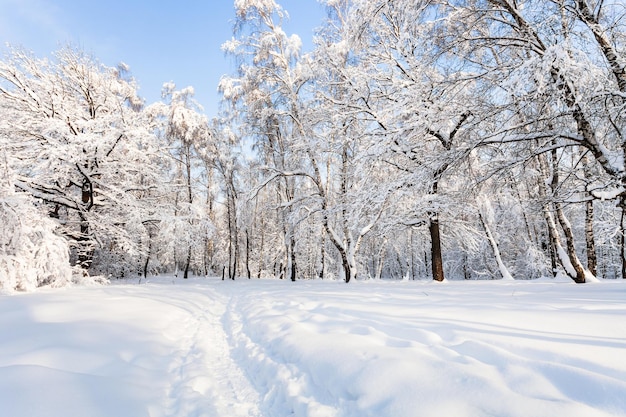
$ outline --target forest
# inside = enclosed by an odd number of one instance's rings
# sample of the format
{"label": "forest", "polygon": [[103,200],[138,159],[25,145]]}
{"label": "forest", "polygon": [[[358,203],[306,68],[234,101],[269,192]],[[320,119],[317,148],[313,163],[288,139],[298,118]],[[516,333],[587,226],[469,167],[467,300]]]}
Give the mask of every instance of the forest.
{"label": "forest", "polygon": [[216,275],[226,279],[278,278],[287,280],[322,279],[457,280],[530,279],[565,275],[577,283],[626,277],[626,6],[619,0],[324,0],[328,18],[318,28],[312,52],[303,52],[301,38],[282,30],[289,13],[273,0],[235,0],[233,38],[222,43],[225,56],[237,64],[235,73],[224,75],[218,87],[222,98],[219,117],[209,119],[194,98],[194,88],[164,83],[161,102],[145,103],[126,63],[111,67],[71,45],[44,59],[17,47],[0,60],[0,289],[29,290],[45,285],[60,286],[85,280],[139,278],[171,272],[180,277]]}

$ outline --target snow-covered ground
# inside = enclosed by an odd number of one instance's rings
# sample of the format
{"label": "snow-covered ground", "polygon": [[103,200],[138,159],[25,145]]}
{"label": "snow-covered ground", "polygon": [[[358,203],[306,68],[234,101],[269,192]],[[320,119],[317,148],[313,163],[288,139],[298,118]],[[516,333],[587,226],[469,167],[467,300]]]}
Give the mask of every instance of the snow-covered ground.
{"label": "snow-covered ground", "polygon": [[249,416],[371,417],[435,416],[439,417],[518,416],[575,417],[626,416],[626,281],[577,285],[567,282],[356,282],[347,285],[339,282],[234,281],[160,278],[141,285],[129,284],[90,288],[46,289],[33,293],[0,296],[0,417],[40,417]]}

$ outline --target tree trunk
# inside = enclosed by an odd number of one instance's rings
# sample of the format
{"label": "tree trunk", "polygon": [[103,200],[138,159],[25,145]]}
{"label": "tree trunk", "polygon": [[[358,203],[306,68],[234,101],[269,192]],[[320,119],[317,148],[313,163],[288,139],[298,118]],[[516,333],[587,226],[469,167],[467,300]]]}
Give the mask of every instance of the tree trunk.
{"label": "tree trunk", "polygon": [[260,234],[260,240],[259,251],[258,262],[257,279],[260,279],[262,272],[265,268],[264,245],[265,247],[265,225],[263,216],[261,216],[261,225],[258,231]]}
{"label": "tree trunk", "polygon": [[295,252],[295,240],[292,232],[292,236],[290,238],[290,254],[291,272],[290,270],[291,277],[291,281],[295,282],[297,277],[296,253]]}
{"label": "tree trunk", "polygon": [[[539,178],[538,183],[540,192],[540,196],[547,199],[548,196],[545,178],[551,178],[550,184],[551,192],[550,200],[551,204],[547,201],[544,205],[544,213],[551,235],[554,240],[554,246],[559,259],[568,276],[577,283],[585,283],[585,271],[576,253],[574,242],[574,238],[570,223],[566,218],[560,203],[553,201],[559,187],[558,164],[556,149],[551,153],[552,163],[552,169],[551,171],[547,160],[544,155],[539,155],[538,159],[543,178]],[[566,241],[566,250],[562,247],[558,231],[554,219],[550,210],[550,206],[554,207],[557,219],[564,233]]]}
{"label": "tree trunk", "polygon": [[246,229],[245,233],[246,235],[246,268],[247,278],[251,280],[251,273],[249,264],[250,254],[250,249],[249,232],[247,228]]}
{"label": "tree trunk", "polygon": [[397,249],[396,252],[396,262],[398,263],[399,275],[399,280],[403,280],[404,278],[404,272],[402,266],[402,262],[401,258],[400,253]]}
{"label": "tree trunk", "polygon": [[144,278],[147,278],[148,269],[150,258],[150,257],[152,250],[152,237],[149,231],[148,236],[148,253],[147,253],[145,262],[143,268],[143,274]]}
{"label": "tree trunk", "polygon": [[504,280],[514,280],[508,269],[504,264],[502,260],[500,252],[496,241],[492,234],[490,229],[484,218],[479,211],[479,218],[485,231],[486,235],[491,247],[498,266],[500,272]]}
{"label": "tree trunk", "polygon": [[150,255],[149,254],[146,258],[143,269],[143,274],[144,278],[147,278],[148,268],[150,257]]}
{"label": "tree trunk", "polygon": [[620,224],[621,224],[620,247],[621,269],[622,279],[626,279],[626,198],[622,196],[621,201],[622,210]]}
{"label": "tree trunk", "polygon": [[[594,221],[594,203],[592,199],[589,199],[585,205],[585,236],[586,246],[587,268],[595,277],[597,274],[597,259],[593,225]],[[588,158],[585,151],[581,149],[581,161],[585,178],[586,181],[592,177],[590,170]]]}
{"label": "tree trunk", "polygon": [[325,263],[325,252],[324,248],[325,244],[325,238],[324,231],[323,228],[321,233],[322,235],[320,247],[321,266],[320,268],[318,277],[321,279],[324,279],[325,273],[326,264]]}
{"label": "tree trunk", "polygon": [[232,218],[231,209],[230,198],[231,197],[227,196],[227,208],[228,230],[229,239],[228,244],[228,276],[231,280],[231,271],[233,263],[233,237]]}
{"label": "tree trunk", "polygon": [[597,259],[593,227],[594,213],[593,201],[591,200],[586,202],[585,232],[586,241],[587,263],[587,267],[590,272],[595,276],[597,275]]}
{"label": "tree trunk", "polygon": [[376,272],[376,279],[379,280],[382,278],[382,273],[384,265],[384,253],[381,247],[381,251],[379,253],[378,262]]}
{"label": "tree trunk", "polygon": [[554,229],[551,225],[551,220],[548,215],[547,209],[544,209],[544,219],[545,217],[548,233],[548,249],[550,256],[551,265],[551,269],[553,277],[556,277],[558,270],[558,262],[557,264],[558,259],[556,251],[557,251],[556,242],[557,244],[557,239],[554,234]]}
{"label": "tree trunk", "polygon": [[429,228],[431,240],[432,276],[433,280],[441,282],[445,279],[443,266],[441,245],[439,221],[437,215],[438,214],[431,214],[429,221]]}
{"label": "tree trunk", "polygon": [[567,252],[568,257],[575,271],[575,275],[571,278],[577,283],[585,283],[586,281],[584,268],[581,263],[576,253],[574,242],[574,238],[570,223],[565,217],[562,207],[559,203],[555,203],[558,221],[565,235]]}
{"label": "tree trunk", "polygon": [[186,259],[184,271],[184,275],[183,277],[184,279],[188,279],[188,274],[190,269],[190,265],[192,254],[192,249],[191,244],[188,248],[187,258]]}
{"label": "tree trunk", "polygon": [[238,232],[236,222],[236,218],[234,197],[229,193],[227,205],[228,228],[229,232],[229,258],[228,273],[229,279],[234,280],[236,273],[236,268],[238,260]]}
{"label": "tree trunk", "polygon": [[344,282],[349,283],[351,279],[351,273],[350,266],[348,261],[346,252],[344,251],[340,251],[342,260],[342,266],[344,273]]}
{"label": "tree trunk", "polygon": [[89,239],[89,223],[81,212],[80,217],[80,235],[78,241],[79,246],[78,251],[78,259],[79,265],[82,269],[87,270],[90,268],[93,258],[93,253]]}
{"label": "tree trunk", "polygon": [[233,257],[233,261],[230,278],[231,280],[235,280],[237,270],[238,260],[238,254],[239,256],[237,242],[235,242]]}
{"label": "tree trunk", "polygon": [[[82,269],[87,270],[90,268],[93,258],[93,251],[91,247],[89,235],[90,233],[90,227],[89,222],[86,217],[82,212],[79,212],[80,222],[79,250],[78,257],[79,264]],[[86,177],[84,177],[81,190],[81,200],[84,205],[84,209],[87,213],[93,205],[93,186],[90,180]]]}
{"label": "tree trunk", "polygon": [[[572,271],[568,269],[568,273],[573,280],[577,283],[585,283],[585,273],[584,268],[577,255],[574,242],[574,238],[571,225],[566,218],[560,202],[556,201],[553,202],[558,221],[564,233],[566,242],[567,256],[569,259],[571,266],[576,273],[572,275]],[[558,166],[558,161],[557,150],[553,149],[551,152],[552,174],[551,187],[553,199],[555,197],[558,191],[560,184]],[[552,145],[555,145],[554,140]]]}

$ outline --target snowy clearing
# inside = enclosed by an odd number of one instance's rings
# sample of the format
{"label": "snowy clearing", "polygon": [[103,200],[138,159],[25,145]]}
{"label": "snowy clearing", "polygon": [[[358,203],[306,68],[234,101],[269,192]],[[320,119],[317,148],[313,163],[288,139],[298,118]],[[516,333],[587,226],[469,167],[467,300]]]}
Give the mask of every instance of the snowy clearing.
{"label": "snowy clearing", "polygon": [[161,277],[141,285],[129,284],[90,288],[43,289],[34,293],[0,296],[0,401],[3,416],[19,417],[116,416],[308,416],[312,417],[415,416],[566,416],[571,417],[626,416],[626,282],[618,281],[579,285],[568,282],[358,282],[347,285],[342,282],[257,280],[223,281],[216,279],[175,280]]}

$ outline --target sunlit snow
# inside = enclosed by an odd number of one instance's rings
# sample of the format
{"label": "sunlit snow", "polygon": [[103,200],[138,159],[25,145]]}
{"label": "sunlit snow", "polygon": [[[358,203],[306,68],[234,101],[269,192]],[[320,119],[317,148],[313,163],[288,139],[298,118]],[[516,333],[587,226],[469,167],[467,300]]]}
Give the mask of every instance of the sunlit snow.
{"label": "sunlit snow", "polygon": [[569,416],[626,416],[626,282],[606,281],[580,286],[566,280],[531,282],[354,282],[304,281],[191,279],[187,281],[166,276],[146,283],[89,288],[42,289],[34,293],[0,296],[0,415],[13,417],[122,416],[309,416],[313,417],[414,416]]}

